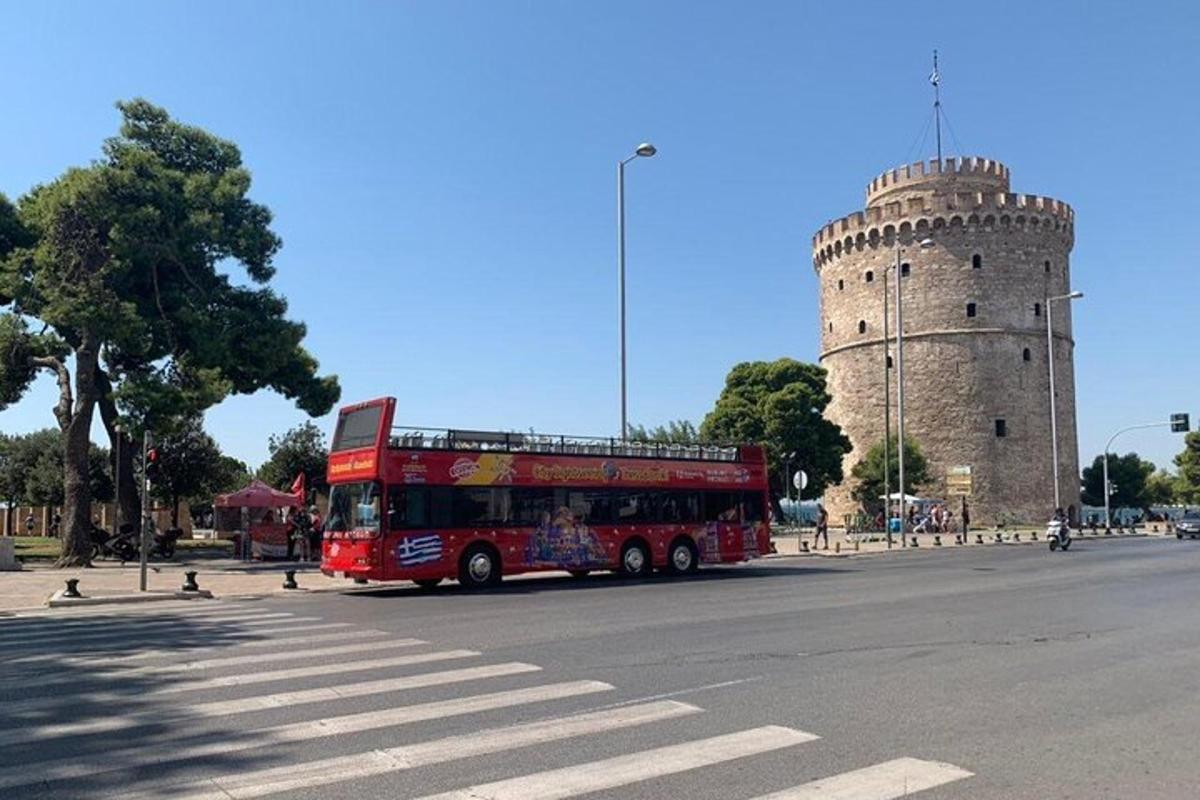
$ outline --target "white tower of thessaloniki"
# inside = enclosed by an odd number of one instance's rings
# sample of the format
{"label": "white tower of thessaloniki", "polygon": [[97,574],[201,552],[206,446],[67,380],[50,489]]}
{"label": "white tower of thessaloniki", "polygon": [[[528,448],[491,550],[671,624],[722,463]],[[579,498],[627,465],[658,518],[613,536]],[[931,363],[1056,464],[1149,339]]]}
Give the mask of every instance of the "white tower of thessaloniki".
{"label": "white tower of thessaloniki", "polygon": [[[1054,510],[1046,299],[1071,292],[1069,257],[1074,237],[1074,210],[1058,199],[1010,192],[1009,168],[989,159],[968,158],[910,164],[879,175],[867,187],[866,208],[825,225],[813,236],[813,262],[820,284],[821,363],[828,369],[832,399],[827,415],[844,429],[855,449],[844,458],[845,482],[827,493],[826,502],[834,520],[858,510],[850,470],[884,435],[884,360],[895,357],[895,279],[901,281],[904,327],[905,434],[919,443],[929,462],[931,483],[921,488],[925,496],[947,499],[947,470],[970,466],[973,484],[971,523],[1044,522]],[[1054,301],[1053,338],[1061,502],[1064,509],[1079,509],[1079,477],[1070,301]],[[892,434],[896,433],[895,369],[889,369]],[[888,283],[889,343],[883,339],[885,269]],[[896,249],[900,247],[900,277],[895,276]],[[933,246],[918,247],[927,238]]]}

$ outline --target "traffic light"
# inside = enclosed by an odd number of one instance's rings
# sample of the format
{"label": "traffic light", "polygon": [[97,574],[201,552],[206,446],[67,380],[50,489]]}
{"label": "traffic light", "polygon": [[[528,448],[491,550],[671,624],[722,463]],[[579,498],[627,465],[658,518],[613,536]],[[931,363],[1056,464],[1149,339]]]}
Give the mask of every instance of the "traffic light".
{"label": "traffic light", "polygon": [[1172,432],[1188,432],[1190,428],[1189,414],[1185,413],[1175,413],[1171,415],[1170,422]]}
{"label": "traffic light", "polygon": [[156,482],[160,474],[160,468],[159,455],[157,449],[151,448],[146,453],[145,478],[152,483]]}

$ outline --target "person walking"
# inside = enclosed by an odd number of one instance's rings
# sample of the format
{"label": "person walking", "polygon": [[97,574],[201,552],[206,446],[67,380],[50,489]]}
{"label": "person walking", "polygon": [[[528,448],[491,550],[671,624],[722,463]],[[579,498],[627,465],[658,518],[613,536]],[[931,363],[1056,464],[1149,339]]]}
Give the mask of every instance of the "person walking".
{"label": "person walking", "polygon": [[36,520],[33,514],[31,512],[25,519],[26,536],[33,536],[36,524]]}
{"label": "person walking", "polygon": [[818,504],[818,515],[815,535],[814,536],[813,548],[816,549],[818,540],[824,537],[824,549],[828,550],[828,513],[822,505]]}

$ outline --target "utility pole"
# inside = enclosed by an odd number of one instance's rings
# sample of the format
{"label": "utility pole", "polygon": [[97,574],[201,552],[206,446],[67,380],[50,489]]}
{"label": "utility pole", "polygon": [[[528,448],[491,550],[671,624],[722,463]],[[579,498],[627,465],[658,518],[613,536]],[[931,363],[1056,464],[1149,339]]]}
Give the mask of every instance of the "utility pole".
{"label": "utility pole", "polygon": [[884,523],[886,537],[889,549],[893,546],[890,523],[891,515],[890,482],[890,388],[888,290],[888,271],[885,267],[883,271],[883,337],[882,335],[884,374],[884,411],[885,433],[883,447]]}
{"label": "utility pole", "polygon": [[140,591],[147,591],[148,543],[151,528],[150,513],[150,480],[147,471],[147,458],[151,443],[151,435],[148,430],[143,433],[142,461],[143,487],[141,502],[142,522],[140,529],[140,556],[139,560],[140,572]]}

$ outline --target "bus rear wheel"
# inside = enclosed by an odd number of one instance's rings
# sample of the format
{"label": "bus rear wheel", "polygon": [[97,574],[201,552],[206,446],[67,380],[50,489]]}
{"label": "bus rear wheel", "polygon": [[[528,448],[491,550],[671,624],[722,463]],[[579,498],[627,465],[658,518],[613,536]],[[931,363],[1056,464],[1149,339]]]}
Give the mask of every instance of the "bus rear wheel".
{"label": "bus rear wheel", "polygon": [[469,546],[460,560],[459,569],[459,583],[466,588],[473,589],[498,585],[501,579],[501,566],[498,554],[494,549],[485,544],[479,543]]}
{"label": "bus rear wheel", "polygon": [[639,541],[632,541],[625,544],[622,550],[621,559],[621,574],[630,577],[644,577],[650,573],[651,567],[650,555],[647,546]]}
{"label": "bus rear wheel", "polygon": [[693,573],[697,571],[699,565],[698,560],[698,553],[694,543],[689,539],[681,538],[672,543],[668,554],[667,569],[672,575],[680,575]]}

